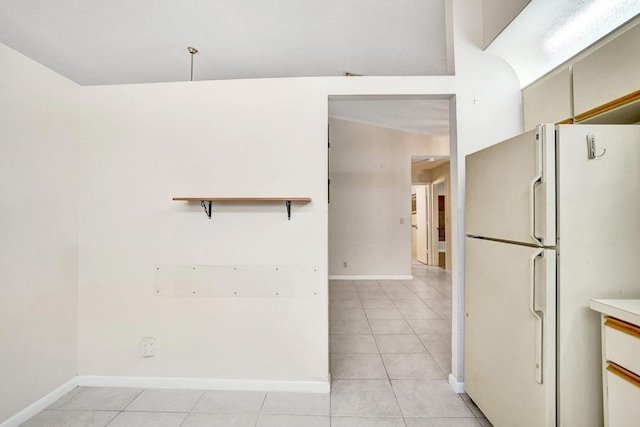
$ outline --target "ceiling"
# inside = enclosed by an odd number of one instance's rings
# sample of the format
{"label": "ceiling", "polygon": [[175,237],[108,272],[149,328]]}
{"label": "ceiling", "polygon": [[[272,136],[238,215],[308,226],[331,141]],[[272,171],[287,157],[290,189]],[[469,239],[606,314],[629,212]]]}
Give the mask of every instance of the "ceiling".
{"label": "ceiling", "polygon": [[532,0],[501,34],[492,42],[487,51],[501,56],[513,67],[523,87],[529,84],[566,61],[640,13],[640,0]]}
{"label": "ceiling", "polygon": [[482,0],[483,41],[483,48],[485,48],[503,31],[531,0]]}
{"label": "ceiling", "polygon": [[309,76],[341,76],[346,72],[364,75],[442,75],[447,73],[447,54],[445,0],[279,0],[275,1],[253,0],[91,0],[0,0],[0,38],[1,42],[82,85],[184,81],[190,78],[190,56],[186,47],[193,46],[200,50],[194,57],[194,80],[234,79]]}
{"label": "ceiling", "polygon": [[[444,0],[278,0],[269,2],[261,0],[134,0],[0,0],[0,42],[82,85],[93,85],[181,81],[189,80],[191,58],[186,46],[195,46],[199,51],[194,57],[194,80],[236,79],[308,76],[341,76],[346,72],[363,75],[447,75],[447,23]],[[514,67],[523,87],[640,12],[640,0],[532,0],[486,50],[501,56]],[[449,137],[449,113],[447,99],[342,99],[331,103],[330,116],[436,137]],[[498,32],[529,0],[483,0],[487,38]],[[595,24],[583,17],[585,10]],[[570,36],[558,41],[563,32]]]}
{"label": "ceiling", "polygon": [[450,156],[412,156],[411,159],[412,168],[415,168],[419,170],[429,170],[434,169],[450,161]]}
{"label": "ceiling", "polygon": [[415,99],[411,97],[400,97],[393,99],[382,97],[331,97],[329,104],[329,117],[374,125],[433,137],[449,139],[449,99]]}

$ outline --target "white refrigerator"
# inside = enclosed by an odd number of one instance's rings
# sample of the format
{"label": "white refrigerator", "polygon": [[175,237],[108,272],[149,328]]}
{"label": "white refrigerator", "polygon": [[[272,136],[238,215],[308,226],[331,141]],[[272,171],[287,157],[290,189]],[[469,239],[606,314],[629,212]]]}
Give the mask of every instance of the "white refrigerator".
{"label": "white refrigerator", "polygon": [[599,315],[588,308],[591,298],[640,298],[640,125],[540,125],[535,130],[466,156],[465,351],[464,389],[495,427],[588,427],[603,426],[600,335]]}

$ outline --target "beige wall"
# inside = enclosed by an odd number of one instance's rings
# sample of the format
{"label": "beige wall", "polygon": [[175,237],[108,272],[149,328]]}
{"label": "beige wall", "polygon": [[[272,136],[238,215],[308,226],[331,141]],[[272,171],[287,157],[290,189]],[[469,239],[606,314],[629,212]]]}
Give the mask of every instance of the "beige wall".
{"label": "beige wall", "polygon": [[[452,167],[451,210],[456,216],[451,225],[453,299],[453,355],[451,380],[457,390],[463,380],[462,313],[464,266],[464,156],[519,133],[522,129],[520,87],[514,72],[505,62],[481,50],[480,1],[453,4],[456,76],[263,79],[193,82],[85,88],[83,113],[91,114],[98,125],[83,139],[101,168],[92,170],[93,161],[86,165],[86,173],[100,188],[105,172],[119,156],[109,155],[109,164],[100,159],[103,142],[124,123],[125,142],[134,142],[125,153],[144,169],[135,173],[127,170],[127,187],[140,186],[144,191],[128,188],[125,195],[127,210],[111,209],[106,213],[110,226],[121,224],[134,231],[140,223],[152,240],[137,237],[137,245],[147,245],[168,233],[181,233],[173,251],[186,258],[193,253],[205,263],[216,254],[222,255],[216,262],[252,261],[254,256],[242,258],[246,248],[253,250],[252,243],[239,239],[237,244],[227,245],[234,231],[243,225],[235,224],[224,238],[191,222],[176,221],[167,228],[159,228],[155,218],[165,215],[168,194],[156,180],[147,181],[146,174],[156,160],[149,154],[163,146],[162,161],[176,166],[165,185],[174,182],[193,192],[230,191],[244,187],[250,196],[256,188],[267,190],[298,189],[313,188],[309,195],[315,200],[306,208],[320,216],[321,200],[326,200],[327,178],[327,102],[331,95],[427,95],[451,98]],[[225,333],[223,324],[205,323],[201,317],[191,315],[209,313],[204,306],[191,311],[180,302],[157,308],[144,306],[144,283],[149,283],[150,273],[138,264],[146,252],[121,260],[119,249],[130,249],[111,235],[100,231],[98,242],[108,245],[93,252],[91,230],[106,226],[94,217],[101,196],[84,199],[81,192],[81,230],[87,230],[87,249],[81,251],[80,295],[80,351],[80,369],[111,375],[175,375],[187,371],[210,375],[220,368],[211,365],[207,347],[184,359],[173,353],[170,360],[145,364],[139,359],[138,346],[143,327],[120,335],[111,328],[102,328],[98,319],[111,318],[100,305],[100,297],[117,302],[116,309],[131,322],[149,323],[149,314],[172,312],[180,323],[163,326],[177,336],[176,328],[189,331],[188,342],[201,342],[201,332]],[[326,222],[313,221],[306,230],[326,237],[307,240],[297,227],[279,228],[283,234],[264,226],[252,237],[269,235],[260,246],[266,264],[279,257],[282,247],[290,264],[308,256],[328,267]],[[279,374],[304,373],[303,379],[327,371],[326,336],[327,307],[305,311],[307,321],[300,328],[310,325],[301,340],[308,345],[295,361],[305,366],[277,364],[277,370],[266,373],[273,378]],[[83,299],[84,285],[93,281],[106,263],[124,262],[125,268],[109,274]],[[248,360],[227,355],[236,372],[265,375],[265,369],[244,372],[238,367]],[[192,162],[179,161],[186,142],[197,151]],[[239,164],[248,165],[233,175],[234,180],[220,180],[228,169]],[[271,306],[266,312],[274,325],[283,311]],[[131,114],[111,116],[122,106]],[[131,117],[147,115],[139,127]],[[108,194],[116,191],[106,180],[104,185]],[[116,288],[109,285],[113,275],[118,275]],[[148,204],[149,193],[161,201]],[[113,358],[102,355],[106,349],[113,350]],[[134,296],[119,297],[123,291],[134,292]],[[272,345],[269,349],[277,356],[281,352]],[[202,216],[199,206],[188,208]],[[304,354],[315,355],[302,363]],[[223,149],[223,156],[216,155],[219,148]],[[269,326],[262,316],[259,323]],[[185,311],[190,318],[178,316]],[[157,249],[166,250],[167,242]],[[158,136],[158,143],[148,140]],[[208,363],[203,371],[196,369]],[[241,308],[232,316],[240,316]]]}
{"label": "beige wall", "polygon": [[[267,387],[271,389],[294,387],[328,391],[327,245],[326,128],[326,93],[315,96],[316,102],[309,102],[309,79],[281,79],[87,87],[84,92],[81,160],[84,178],[80,188],[80,286],[79,374],[121,377],[165,377],[227,380],[241,388]],[[155,295],[155,265],[190,266],[214,266],[317,267],[322,288],[310,297],[279,297],[278,283],[262,283],[272,291],[267,297],[245,297],[252,281],[260,280],[260,271],[250,268],[246,281],[212,276],[207,284],[215,290],[216,279],[236,287],[239,297]],[[288,221],[284,204],[214,204],[212,218],[208,219],[198,203],[173,202],[172,197],[311,197],[311,204],[294,204]],[[156,357],[144,359],[139,348],[142,337],[155,337]],[[187,276],[179,276],[179,284],[189,280]]]}
{"label": "beige wall", "polygon": [[80,119],[80,87],[0,43],[0,143],[2,147],[0,158],[0,283],[0,423],[72,379],[76,377],[77,343],[78,206],[79,164],[78,158]]}
{"label": "beige wall", "polygon": [[450,143],[445,139],[437,139],[421,135],[359,123],[330,118],[330,158],[331,202],[329,206],[329,276],[367,276],[386,277],[411,276],[411,155],[448,155]]}
{"label": "beige wall", "polygon": [[[132,380],[156,376],[197,375],[206,378],[219,374],[227,361],[231,369],[223,374],[287,379],[327,378],[327,306],[281,301],[221,302],[202,298],[176,300],[151,298],[153,262],[250,262],[295,264],[319,261],[325,277],[327,273],[326,179],[327,101],[330,95],[425,95],[452,97],[452,202],[453,286],[453,342],[452,385],[463,382],[461,321],[464,268],[464,155],[514,135],[522,129],[520,85],[510,66],[479,48],[482,33],[480,0],[452,4],[456,76],[267,79],[170,83],[81,88],[2,47],[0,54],[3,78],[0,84],[0,131],[25,135],[0,158],[0,173],[9,172],[18,180],[3,179],[2,215],[12,225],[3,237],[1,320],[12,327],[1,330],[4,384],[22,384],[18,388],[2,387],[2,416],[25,407],[77,372],[109,376],[112,385],[128,375]],[[233,206],[208,221],[199,207],[170,201],[171,196],[188,195],[277,195],[285,189],[315,199],[305,207],[295,207],[291,222],[273,224],[272,219],[282,219],[284,208],[241,209],[235,217]],[[156,337],[157,355],[153,360],[140,358],[139,338],[150,335]],[[73,308],[79,268],[80,320],[77,325]],[[82,123],[82,152],[78,159],[71,147]],[[302,341],[278,350],[279,340],[290,333]],[[80,93],[83,99],[81,121],[72,119]],[[257,339],[234,333],[258,326]],[[78,268],[75,245],[78,223],[81,231]],[[74,349],[75,326],[79,326],[78,366]],[[268,347],[267,357],[253,359],[250,353]],[[78,167],[82,185],[78,207],[77,190]],[[233,319],[240,321],[234,330],[224,331]],[[271,362],[289,350],[283,362]],[[281,336],[269,342],[277,329]],[[38,339],[39,352],[31,345]],[[41,165],[60,165],[52,170]]]}

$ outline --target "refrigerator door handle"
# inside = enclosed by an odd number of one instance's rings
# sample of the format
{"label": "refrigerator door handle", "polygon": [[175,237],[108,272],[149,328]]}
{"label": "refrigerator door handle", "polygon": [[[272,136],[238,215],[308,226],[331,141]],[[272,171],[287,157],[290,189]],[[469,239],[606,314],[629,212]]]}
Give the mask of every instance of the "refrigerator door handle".
{"label": "refrigerator door handle", "polygon": [[543,334],[543,322],[544,312],[536,309],[536,275],[535,273],[537,260],[544,256],[544,251],[540,250],[531,257],[530,264],[531,268],[530,283],[530,311],[536,319],[536,347],[535,364],[536,380],[539,384],[543,384],[543,353],[544,349]]}
{"label": "refrigerator door handle", "polygon": [[540,129],[537,130],[535,144],[535,175],[531,182],[529,190],[530,215],[531,219],[530,226],[530,235],[534,241],[541,245],[542,241],[536,234],[536,187],[542,182],[543,176],[542,153],[542,142],[540,134]]}

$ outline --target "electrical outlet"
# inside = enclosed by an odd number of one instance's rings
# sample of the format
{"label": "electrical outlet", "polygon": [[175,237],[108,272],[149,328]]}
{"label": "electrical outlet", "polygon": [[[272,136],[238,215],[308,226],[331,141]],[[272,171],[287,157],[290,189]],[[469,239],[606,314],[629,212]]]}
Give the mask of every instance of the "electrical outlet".
{"label": "electrical outlet", "polygon": [[347,268],[348,266],[348,264],[345,260],[343,263],[343,268]]}
{"label": "electrical outlet", "polygon": [[145,357],[151,357],[155,356],[155,339],[152,337],[144,337],[141,342],[142,356]]}
{"label": "electrical outlet", "polygon": [[405,224],[405,219],[404,217],[400,217],[400,224]]}

